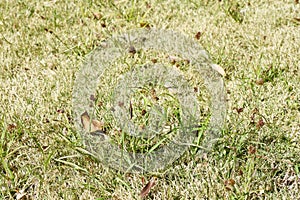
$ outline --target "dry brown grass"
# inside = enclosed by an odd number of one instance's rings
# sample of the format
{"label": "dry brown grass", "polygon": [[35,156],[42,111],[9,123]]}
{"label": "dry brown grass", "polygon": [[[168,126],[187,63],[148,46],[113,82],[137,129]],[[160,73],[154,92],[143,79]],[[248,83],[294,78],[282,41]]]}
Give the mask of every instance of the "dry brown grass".
{"label": "dry brown grass", "polygon": [[227,74],[225,79],[228,96],[228,114],[224,136],[213,152],[202,158],[194,159],[187,155],[159,176],[156,186],[150,192],[149,199],[300,199],[300,160],[299,156],[300,120],[300,61],[299,57],[300,31],[300,5],[295,1],[227,1],[166,1],[149,1],[142,3],[135,1],[14,1],[2,0],[0,4],[0,125],[1,129],[0,146],[0,199],[16,199],[24,194],[23,199],[138,199],[138,195],[145,182],[151,178],[150,174],[126,174],[109,169],[84,152],[79,135],[74,130],[71,109],[72,89],[76,72],[87,54],[97,47],[101,41],[116,33],[141,27],[146,24],[158,29],[162,28],[175,30],[192,38],[199,32],[199,43],[209,51],[214,61],[223,67]]}

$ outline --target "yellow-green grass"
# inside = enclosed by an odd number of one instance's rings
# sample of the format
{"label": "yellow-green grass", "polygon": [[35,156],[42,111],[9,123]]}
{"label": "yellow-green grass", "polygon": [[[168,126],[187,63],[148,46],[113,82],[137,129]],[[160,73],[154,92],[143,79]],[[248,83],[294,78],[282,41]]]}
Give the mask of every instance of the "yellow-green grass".
{"label": "yellow-green grass", "polygon": [[203,155],[187,154],[158,175],[156,184],[148,196],[149,199],[300,199],[300,86],[300,4],[293,0],[278,1],[170,1],[39,1],[14,1],[2,0],[0,4],[0,125],[1,129],[0,150],[0,199],[15,199],[24,195],[22,199],[138,199],[140,190],[152,176],[151,174],[133,174],[116,171],[99,162],[85,151],[79,135],[75,130],[72,112],[72,92],[75,76],[86,56],[104,40],[114,34],[146,26],[158,29],[170,29],[197,40],[210,54],[214,62],[222,66],[226,72],[225,82],[227,91],[227,117],[222,138],[210,153]]}

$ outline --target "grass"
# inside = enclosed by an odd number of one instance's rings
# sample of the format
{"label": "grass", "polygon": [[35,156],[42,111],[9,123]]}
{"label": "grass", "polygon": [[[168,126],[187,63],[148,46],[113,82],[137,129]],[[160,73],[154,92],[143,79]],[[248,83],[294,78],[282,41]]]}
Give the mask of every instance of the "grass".
{"label": "grass", "polygon": [[[300,122],[299,55],[300,31],[299,16],[300,4],[296,1],[233,1],[149,1],[142,3],[135,1],[28,1],[0,1],[0,80],[0,125],[1,129],[0,140],[0,198],[5,199],[104,199],[137,199],[141,188],[152,178],[153,174],[136,174],[126,173],[109,168],[98,161],[85,150],[79,135],[75,130],[72,114],[72,91],[76,73],[85,59],[85,56],[113,34],[146,26],[161,29],[171,29],[195,39],[209,52],[214,62],[222,66],[226,72],[225,80],[227,92],[227,116],[223,136],[211,153],[199,155],[188,153],[163,171],[157,174],[157,182],[148,195],[147,199],[299,199],[300,189]],[[145,91],[144,97],[152,106],[151,94]],[[173,101],[164,101],[166,107],[173,105]]]}

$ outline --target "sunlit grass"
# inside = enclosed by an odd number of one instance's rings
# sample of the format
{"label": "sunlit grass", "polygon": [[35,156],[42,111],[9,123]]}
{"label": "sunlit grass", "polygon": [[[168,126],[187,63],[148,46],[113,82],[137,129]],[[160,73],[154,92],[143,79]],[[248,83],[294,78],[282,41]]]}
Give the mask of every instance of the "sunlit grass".
{"label": "sunlit grass", "polygon": [[[149,199],[299,199],[300,179],[299,139],[300,133],[299,46],[300,42],[299,25],[300,4],[295,1],[275,1],[271,3],[266,1],[203,1],[199,2],[181,1],[146,2],[126,1],[76,2],[27,0],[29,1],[1,1],[0,6],[0,128],[0,197],[4,199],[15,199],[21,197],[25,199],[137,199],[141,189],[154,174],[128,174],[111,169],[96,159],[84,149],[80,136],[75,130],[72,114],[72,91],[76,73],[87,55],[111,35],[129,30],[143,27],[171,29],[194,39],[207,49],[215,63],[220,65],[226,70],[227,107],[228,113],[222,138],[209,154],[195,154],[199,149],[194,147],[164,171],[155,174],[158,178],[149,195]],[[189,65],[184,59],[174,64],[166,52],[141,52],[134,57],[122,58],[117,66],[111,70],[99,84],[97,104],[98,119],[105,122],[105,128],[117,143],[123,135],[115,129],[114,119],[109,113],[111,108],[108,102],[112,94],[100,90],[108,91],[117,81],[117,76],[130,70],[132,64],[139,66],[146,64],[164,64],[184,71],[185,76],[192,88],[202,85],[201,78],[189,72]],[[157,86],[153,87],[148,86],[138,90],[132,98],[133,111],[133,121],[142,127],[147,124],[147,108],[158,104],[166,109],[168,125],[178,124],[177,99],[164,87]],[[168,136],[164,133],[161,138],[157,137],[152,140],[136,140],[132,137],[124,135],[124,145],[132,151],[145,151],[151,149],[158,142]],[[201,88],[194,88],[202,111],[204,128],[209,117],[207,102],[209,98]],[[202,144],[195,141],[195,146]],[[155,96],[160,99],[158,103]]]}

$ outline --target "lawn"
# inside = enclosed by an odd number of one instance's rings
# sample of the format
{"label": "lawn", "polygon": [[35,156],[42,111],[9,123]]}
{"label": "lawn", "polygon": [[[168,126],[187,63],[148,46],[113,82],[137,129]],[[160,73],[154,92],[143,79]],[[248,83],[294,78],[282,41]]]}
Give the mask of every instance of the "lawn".
{"label": "lawn", "polygon": [[[157,1],[151,0],[142,2],[133,0],[105,1],[60,1],[56,0],[42,1],[33,0],[17,1],[1,0],[0,5],[0,86],[0,199],[139,199],[142,188],[151,180],[155,180],[155,184],[144,199],[300,199],[300,33],[300,5],[298,0],[276,0],[272,2],[259,0],[249,1],[201,1],[175,0]],[[205,49],[213,62],[225,69],[226,75],[217,74],[224,81],[226,97],[225,102],[227,111],[220,138],[209,151],[203,151],[201,140],[174,162],[155,172],[145,171],[138,173],[116,169],[109,166],[87,150],[81,134],[76,127],[77,119],[74,115],[73,95],[78,75],[85,64],[89,55],[115,35],[136,30],[170,30],[190,39]],[[112,109],[107,102],[117,97],[110,92],[123,74],[133,69],[134,65],[162,65],[184,72],[184,77],[195,93],[203,117],[201,122],[203,130],[208,127],[210,104],[211,99],[203,86],[203,79],[192,72],[192,64],[189,59],[157,50],[137,51],[129,48],[129,54],[115,61],[97,85],[97,93],[91,97],[97,107],[95,116],[114,143],[131,151],[139,152],[154,151],[158,143],[162,146],[176,134],[163,128],[161,137],[144,141],[127,135],[117,128],[114,116],[108,114]],[[180,99],[175,98],[163,87],[150,85],[136,90],[132,97],[132,106],[130,103],[131,120],[142,129],[147,128],[149,108],[158,105],[163,108],[168,120],[167,125],[173,129],[180,124]]]}

